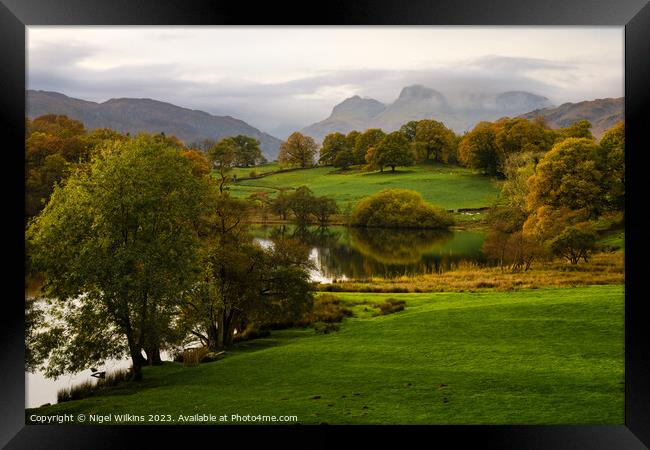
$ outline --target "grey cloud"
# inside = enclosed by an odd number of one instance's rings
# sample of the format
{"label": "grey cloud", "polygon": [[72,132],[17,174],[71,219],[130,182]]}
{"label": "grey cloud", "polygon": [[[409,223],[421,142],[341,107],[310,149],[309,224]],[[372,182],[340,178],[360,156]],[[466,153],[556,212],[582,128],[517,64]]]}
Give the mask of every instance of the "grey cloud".
{"label": "grey cloud", "polygon": [[[118,97],[151,98],[220,115],[230,115],[282,138],[292,131],[328,117],[333,106],[345,98],[320,98],[314,95],[322,87],[352,86],[355,94],[388,102],[397,98],[402,87],[411,84],[423,84],[440,91],[458,104],[471,101],[469,94],[488,94],[513,90],[525,90],[548,97],[557,104],[566,101],[572,101],[562,89],[528,75],[528,70],[549,69],[571,81],[573,67],[544,59],[507,57],[490,55],[454,66],[435,70],[346,70],[325,72],[291,81],[275,83],[258,83],[230,78],[219,82],[199,82],[183,79],[183,73],[189,69],[172,64],[125,66],[100,71],[81,68],[76,64],[100,50],[89,46],[77,45],[56,46],[52,45],[29,51],[28,88],[58,91],[70,96],[95,101],[102,101]],[[585,95],[584,100],[599,95],[577,87],[573,90],[572,95]]]}

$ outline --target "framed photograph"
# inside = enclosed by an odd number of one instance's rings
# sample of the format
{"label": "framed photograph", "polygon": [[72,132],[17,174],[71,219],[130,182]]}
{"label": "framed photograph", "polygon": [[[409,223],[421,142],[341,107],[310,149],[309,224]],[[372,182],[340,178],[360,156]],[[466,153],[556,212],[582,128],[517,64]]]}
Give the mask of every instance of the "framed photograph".
{"label": "framed photograph", "polygon": [[338,2],[308,13],[283,5],[246,6],[201,0],[182,2],[144,0],[140,2],[1,0],[3,130],[10,139],[5,177],[16,208],[10,216],[18,259],[24,302],[13,292],[4,304],[1,444],[7,448],[131,447],[141,438],[152,445],[201,439],[293,438],[339,442],[342,432],[364,431],[370,438],[405,440],[412,432],[429,441],[494,448],[641,449],[650,447],[650,367],[644,298],[641,136],[648,104],[650,6],[642,0],[551,2]]}

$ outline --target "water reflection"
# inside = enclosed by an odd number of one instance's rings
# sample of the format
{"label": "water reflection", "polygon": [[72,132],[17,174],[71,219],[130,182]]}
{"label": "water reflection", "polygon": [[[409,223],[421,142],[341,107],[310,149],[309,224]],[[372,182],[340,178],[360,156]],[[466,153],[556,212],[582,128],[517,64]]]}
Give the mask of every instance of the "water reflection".
{"label": "water reflection", "polygon": [[284,225],[273,227],[257,227],[255,233],[259,241],[266,245],[275,237],[292,237],[300,240],[311,248],[311,257],[317,267],[311,278],[323,282],[330,282],[335,279],[363,279],[375,276],[390,278],[394,277],[427,273],[440,273],[454,268],[464,261],[470,261],[480,264],[486,263],[480,250],[484,237],[483,233],[469,232],[443,232],[432,230],[416,230],[370,229],[339,227],[298,229],[291,226]]}

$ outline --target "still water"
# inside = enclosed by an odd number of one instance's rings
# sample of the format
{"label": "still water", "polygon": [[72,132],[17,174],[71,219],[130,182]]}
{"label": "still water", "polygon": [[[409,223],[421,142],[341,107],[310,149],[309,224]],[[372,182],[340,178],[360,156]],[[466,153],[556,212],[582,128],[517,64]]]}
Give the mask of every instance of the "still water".
{"label": "still water", "polygon": [[270,245],[272,236],[296,237],[310,248],[310,258],[315,264],[316,268],[311,275],[312,280],[323,282],[351,279],[367,279],[373,277],[392,278],[402,276],[445,272],[457,267],[465,261],[484,265],[485,259],[480,249],[486,236],[482,233],[461,231],[445,232],[430,230],[364,229],[336,226],[321,229],[314,227],[303,230],[299,230],[292,226],[283,225],[272,227],[257,227],[253,230],[257,240],[263,245]]}

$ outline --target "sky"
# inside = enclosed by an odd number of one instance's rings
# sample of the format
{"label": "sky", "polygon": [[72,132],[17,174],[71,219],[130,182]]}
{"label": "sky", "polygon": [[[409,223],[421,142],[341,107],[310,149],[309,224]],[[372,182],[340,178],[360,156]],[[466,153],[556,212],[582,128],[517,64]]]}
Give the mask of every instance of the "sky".
{"label": "sky", "polygon": [[553,104],[624,96],[624,27],[443,27],[439,26],[347,27],[289,27],[195,26],[191,27],[29,26],[27,30],[27,88],[54,91],[73,97],[98,102],[114,98],[150,98],[219,115],[231,115],[282,139],[291,132],[328,117],[335,105],[354,95],[376,99],[385,103],[394,101],[404,85],[423,84],[450,96],[460,93],[494,93],[512,90],[524,90],[548,97]]}

